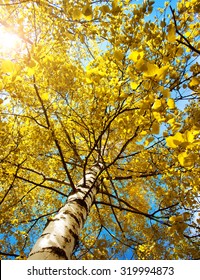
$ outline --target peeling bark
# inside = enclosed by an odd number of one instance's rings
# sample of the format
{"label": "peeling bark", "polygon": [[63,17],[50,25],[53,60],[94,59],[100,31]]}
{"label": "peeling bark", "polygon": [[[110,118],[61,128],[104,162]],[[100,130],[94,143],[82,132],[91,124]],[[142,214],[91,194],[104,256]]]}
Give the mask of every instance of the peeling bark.
{"label": "peeling bark", "polygon": [[66,260],[70,259],[73,251],[77,243],[80,232],[83,227],[88,215],[90,209],[94,201],[96,193],[98,192],[98,186],[97,177],[102,168],[102,164],[96,163],[91,169],[86,172],[85,178],[81,179],[76,188],[76,192],[69,195],[67,202],[60,210],[57,215],[48,222],[42,234],[36,242],[34,246],[29,255],[28,260]]}

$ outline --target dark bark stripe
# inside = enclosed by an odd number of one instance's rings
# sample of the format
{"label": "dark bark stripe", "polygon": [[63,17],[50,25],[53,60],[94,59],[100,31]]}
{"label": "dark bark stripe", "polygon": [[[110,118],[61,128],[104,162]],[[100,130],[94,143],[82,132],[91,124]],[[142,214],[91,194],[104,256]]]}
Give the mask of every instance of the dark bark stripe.
{"label": "dark bark stripe", "polygon": [[71,202],[73,203],[74,202],[85,208],[86,211],[88,211],[88,207],[86,203],[83,199],[76,199]]}
{"label": "dark bark stripe", "polygon": [[81,183],[77,185],[77,189],[79,192],[79,188],[83,188],[88,189],[88,187],[83,183]]}
{"label": "dark bark stripe", "polygon": [[84,199],[87,197],[90,197],[91,201],[93,200],[93,194],[91,192],[87,192],[89,193],[86,193]]}
{"label": "dark bark stripe", "polygon": [[95,178],[97,173],[98,172],[91,170],[87,172],[86,171],[86,175],[93,175]]}
{"label": "dark bark stripe", "polygon": [[65,240],[65,243],[70,243],[71,242],[71,238],[68,238],[64,236],[60,236]]}
{"label": "dark bark stripe", "polygon": [[78,240],[78,235],[70,229],[69,228],[69,232],[73,237],[75,241],[75,245]]}
{"label": "dark bark stripe", "polygon": [[[84,191],[79,189],[78,192],[79,194],[79,192],[83,194],[84,195],[88,192],[84,190]],[[86,188],[87,190],[89,189],[87,188]]]}
{"label": "dark bark stripe", "polygon": [[86,182],[86,185],[89,183],[93,185],[94,184],[94,180],[90,179],[92,180],[88,179]]}
{"label": "dark bark stripe", "polygon": [[84,224],[84,219],[85,221],[83,213],[79,212],[78,215],[81,219],[83,224]]}
{"label": "dark bark stripe", "polygon": [[35,252],[29,254],[31,255],[28,256],[32,256],[38,254],[42,254],[46,252],[44,251],[55,254],[56,255],[60,258],[63,259],[68,260],[68,258],[64,250],[60,248],[53,246],[51,247],[47,247]]}
{"label": "dark bark stripe", "polygon": [[39,239],[44,237],[45,236],[49,235],[50,234],[52,233],[42,233],[40,237],[39,238]]}
{"label": "dark bark stripe", "polygon": [[74,214],[67,210],[63,212],[63,214],[67,214],[68,215],[74,219],[79,226],[79,220]]}
{"label": "dark bark stripe", "polygon": [[52,247],[48,247],[43,250],[45,251],[49,251],[49,250],[54,254],[62,258],[66,258],[64,259],[68,260],[68,256],[67,258],[65,251],[63,249],[53,246]]}

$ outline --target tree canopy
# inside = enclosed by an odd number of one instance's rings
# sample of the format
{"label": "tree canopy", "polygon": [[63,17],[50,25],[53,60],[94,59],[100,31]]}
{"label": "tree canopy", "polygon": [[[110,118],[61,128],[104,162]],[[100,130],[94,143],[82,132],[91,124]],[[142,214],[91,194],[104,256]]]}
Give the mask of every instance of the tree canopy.
{"label": "tree canopy", "polygon": [[200,147],[199,64],[200,45],[199,40],[199,17],[200,5],[198,0],[178,0],[176,7],[167,2],[155,14],[154,1],[143,1],[115,0],[111,1],[47,0],[1,0],[0,5],[0,33],[9,34],[17,37],[14,48],[0,46],[0,203],[1,245],[0,252],[2,259],[17,258],[26,258],[34,243],[41,233],[46,222],[64,205],[69,194],[76,190],[76,184],[97,161],[102,163],[103,167],[98,177],[100,187],[73,256],[75,259],[197,259],[199,255],[199,223]]}

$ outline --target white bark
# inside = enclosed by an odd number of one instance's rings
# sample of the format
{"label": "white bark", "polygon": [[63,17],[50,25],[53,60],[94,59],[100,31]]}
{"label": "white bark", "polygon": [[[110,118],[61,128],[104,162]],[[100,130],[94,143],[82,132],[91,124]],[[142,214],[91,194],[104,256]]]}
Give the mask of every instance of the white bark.
{"label": "white bark", "polygon": [[86,172],[85,179],[83,179],[77,184],[76,189],[77,191],[69,196],[66,205],[62,207],[56,216],[48,222],[42,234],[36,242],[34,246],[29,255],[28,260],[64,260],[71,259],[71,256],[78,239],[80,232],[83,226],[98,190],[98,185],[95,181],[102,167],[102,164],[95,164],[90,170]]}

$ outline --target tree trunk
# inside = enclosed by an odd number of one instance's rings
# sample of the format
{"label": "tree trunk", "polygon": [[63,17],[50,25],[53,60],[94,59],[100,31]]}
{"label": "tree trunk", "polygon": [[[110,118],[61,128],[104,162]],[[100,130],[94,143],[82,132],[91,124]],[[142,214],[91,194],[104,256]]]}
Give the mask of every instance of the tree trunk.
{"label": "tree trunk", "polygon": [[86,172],[85,179],[81,179],[81,181],[77,184],[75,193],[69,195],[67,202],[65,206],[61,208],[57,215],[53,218],[49,220],[42,234],[36,242],[34,246],[29,255],[28,260],[66,260],[70,259],[73,251],[76,245],[81,229],[82,229],[90,209],[94,200],[96,194],[98,190],[98,183],[96,180],[98,175],[102,168],[102,164],[96,163],[91,169]]}

